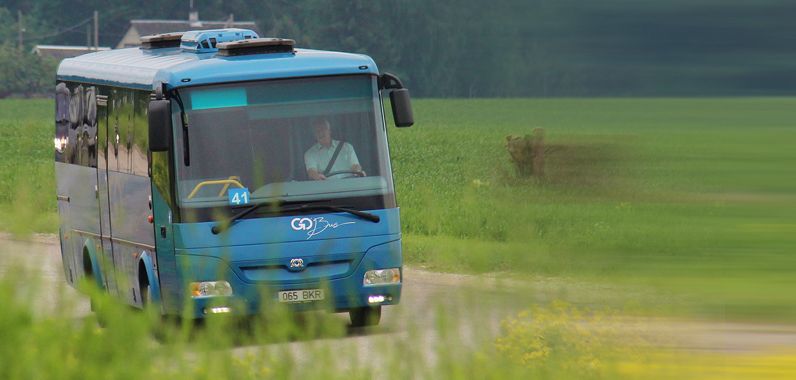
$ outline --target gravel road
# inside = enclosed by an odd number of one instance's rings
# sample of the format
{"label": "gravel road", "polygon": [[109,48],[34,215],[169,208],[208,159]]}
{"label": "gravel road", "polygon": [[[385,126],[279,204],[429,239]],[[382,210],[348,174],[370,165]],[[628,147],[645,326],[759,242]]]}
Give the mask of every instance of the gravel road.
{"label": "gravel road", "polygon": [[[495,275],[476,275],[442,274],[409,267],[405,269],[402,302],[399,306],[385,308],[381,324],[377,328],[365,330],[349,328],[346,338],[282,343],[270,346],[279,347],[286,345],[292,350],[300,351],[306,344],[327,344],[332,349],[344,349],[362,352],[365,356],[375,348],[390,344],[395,338],[411,334],[421,339],[423,347],[431,347],[438,342],[440,320],[446,318],[457,326],[458,339],[463,346],[482,344],[483,339],[492,339],[500,333],[500,320],[540,302],[563,298],[574,304],[590,304],[601,301],[594,294],[618,294],[618,292],[601,292],[592,284],[582,284],[549,278],[541,278],[533,281],[501,280]],[[632,318],[633,325],[643,325],[647,334],[666,337],[662,344],[676,350],[743,353],[779,349],[796,349],[796,325],[737,323],[656,318]],[[0,235],[0,275],[6,275],[23,265],[38,269],[41,290],[35,304],[40,313],[56,313],[63,298],[74,300],[78,306],[70,317],[79,318],[90,313],[87,299],[65,284],[57,238],[51,235],[37,235],[26,241],[16,240],[7,235]],[[253,347],[239,347],[243,353]]]}

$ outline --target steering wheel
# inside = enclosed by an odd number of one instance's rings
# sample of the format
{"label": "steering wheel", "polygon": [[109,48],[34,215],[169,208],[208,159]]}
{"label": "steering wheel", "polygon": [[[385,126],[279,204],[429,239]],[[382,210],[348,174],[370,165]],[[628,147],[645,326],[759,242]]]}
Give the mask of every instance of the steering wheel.
{"label": "steering wheel", "polygon": [[347,176],[341,178],[348,178],[363,177],[365,176],[365,172],[360,170],[361,171],[347,170],[340,170],[342,171],[337,171],[331,172],[327,175],[325,176],[328,178],[336,175],[343,174],[350,174]]}

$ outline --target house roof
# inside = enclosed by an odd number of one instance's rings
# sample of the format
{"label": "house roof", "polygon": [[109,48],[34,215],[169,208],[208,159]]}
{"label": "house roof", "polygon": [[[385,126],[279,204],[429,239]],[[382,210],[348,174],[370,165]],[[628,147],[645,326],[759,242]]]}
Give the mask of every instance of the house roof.
{"label": "house roof", "polygon": [[140,36],[176,32],[181,32],[191,30],[204,30],[213,29],[234,28],[249,29],[255,31],[259,36],[261,34],[255,22],[251,21],[237,21],[233,22],[221,21],[199,21],[193,22],[186,20],[130,20],[130,27],[135,27]]}
{"label": "house roof", "polygon": [[108,47],[99,47],[96,51],[93,47],[81,46],[53,45],[35,45],[31,52],[43,57],[52,58],[60,61],[67,58],[75,57],[80,55],[98,51],[105,51],[111,49]]}

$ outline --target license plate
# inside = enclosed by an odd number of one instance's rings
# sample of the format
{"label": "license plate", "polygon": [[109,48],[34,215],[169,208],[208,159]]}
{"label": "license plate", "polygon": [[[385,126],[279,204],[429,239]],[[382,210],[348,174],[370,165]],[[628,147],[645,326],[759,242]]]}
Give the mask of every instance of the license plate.
{"label": "license plate", "polygon": [[324,291],[321,289],[306,289],[302,290],[298,290],[282,291],[278,292],[279,302],[291,303],[304,302],[309,302],[316,301],[324,299]]}

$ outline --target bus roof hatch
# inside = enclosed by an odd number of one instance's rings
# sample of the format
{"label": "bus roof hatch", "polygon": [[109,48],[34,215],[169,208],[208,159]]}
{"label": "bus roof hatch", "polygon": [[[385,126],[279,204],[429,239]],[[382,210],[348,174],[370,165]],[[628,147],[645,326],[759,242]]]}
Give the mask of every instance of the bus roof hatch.
{"label": "bus roof hatch", "polygon": [[178,32],[174,33],[167,33],[152,35],[142,36],[140,39],[142,49],[149,49],[172,48],[180,46],[181,39],[184,33],[182,32]]}
{"label": "bus roof hatch", "polygon": [[230,28],[226,29],[190,31],[184,33],[181,38],[181,47],[184,51],[198,53],[206,53],[218,51],[217,45],[221,43],[252,39],[258,38],[258,36],[254,31],[246,29]]}
{"label": "bus roof hatch", "polygon": [[243,40],[225,43],[218,45],[218,56],[236,56],[254,54],[283,53],[294,53],[294,47],[295,41],[291,39],[273,38],[257,38],[255,39]]}

